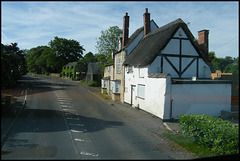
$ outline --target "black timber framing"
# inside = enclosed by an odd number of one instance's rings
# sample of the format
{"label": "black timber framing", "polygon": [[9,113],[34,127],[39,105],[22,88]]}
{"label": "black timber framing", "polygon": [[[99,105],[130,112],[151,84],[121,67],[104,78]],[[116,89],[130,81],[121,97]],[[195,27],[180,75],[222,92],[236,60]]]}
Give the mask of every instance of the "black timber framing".
{"label": "black timber framing", "polygon": [[[167,54],[159,53],[158,56],[161,56],[161,73],[163,73],[163,56],[165,59],[176,72],[179,76],[180,80],[182,77],[182,76],[187,69],[194,63],[195,60],[196,62],[196,77],[199,78],[199,58],[203,58],[199,55],[200,56],[184,55],[182,53],[182,40],[189,40],[191,42],[188,38],[182,38],[176,37],[172,37],[172,39],[176,39],[179,40],[180,45],[179,46],[179,54],[170,54],[172,53]],[[169,57],[178,57],[179,59],[179,72],[168,58]],[[193,59],[182,71],[182,58],[193,58]]]}

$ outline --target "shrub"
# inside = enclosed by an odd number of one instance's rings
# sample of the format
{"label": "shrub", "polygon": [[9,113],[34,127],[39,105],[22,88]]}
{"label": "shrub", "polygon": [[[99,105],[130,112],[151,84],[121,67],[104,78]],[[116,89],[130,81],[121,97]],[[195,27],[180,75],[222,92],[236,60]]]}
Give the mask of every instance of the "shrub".
{"label": "shrub", "polygon": [[101,84],[99,82],[95,81],[91,81],[86,84],[89,86],[96,87],[100,87]]}
{"label": "shrub", "polygon": [[238,147],[239,139],[239,125],[235,125],[229,121],[225,121],[219,118],[205,115],[206,114],[201,114],[203,115],[183,115],[179,117],[180,127],[184,134],[188,135],[191,139],[192,141],[196,142],[200,142],[204,143],[210,147],[213,152],[219,154],[219,155],[228,154],[232,154],[239,153],[239,145]]}

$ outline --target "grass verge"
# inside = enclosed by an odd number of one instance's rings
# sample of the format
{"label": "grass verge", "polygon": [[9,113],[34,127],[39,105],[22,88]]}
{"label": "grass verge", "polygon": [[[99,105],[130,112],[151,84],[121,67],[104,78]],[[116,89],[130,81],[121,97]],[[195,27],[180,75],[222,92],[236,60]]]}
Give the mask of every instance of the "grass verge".
{"label": "grass verge", "polygon": [[202,144],[198,144],[191,141],[189,137],[185,136],[182,134],[175,134],[163,133],[164,136],[169,139],[173,141],[179,145],[184,148],[188,151],[195,154],[198,157],[210,157],[218,155],[213,153],[212,153],[210,149],[207,145]]}

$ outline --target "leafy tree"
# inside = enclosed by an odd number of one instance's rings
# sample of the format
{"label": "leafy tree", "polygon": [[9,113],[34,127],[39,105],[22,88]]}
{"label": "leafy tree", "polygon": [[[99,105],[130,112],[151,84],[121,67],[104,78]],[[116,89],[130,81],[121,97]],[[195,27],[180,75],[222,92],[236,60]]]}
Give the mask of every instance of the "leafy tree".
{"label": "leafy tree", "polygon": [[209,61],[211,62],[215,59],[217,59],[216,55],[215,57],[215,52],[211,51],[210,53],[209,51]]}
{"label": "leafy tree", "polygon": [[[118,26],[113,26],[108,29],[104,31],[101,31],[101,35],[98,40],[97,43],[96,47],[98,51],[98,54],[96,54],[96,59],[97,57],[98,62],[107,63],[111,62],[112,58],[112,53],[113,51],[117,51],[119,46],[119,36],[121,35],[122,31]],[[102,78],[104,74],[104,71],[106,64],[102,64],[101,67],[102,71]]]}
{"label": "leafy tree", "polygon": [[76,67],[76,71],[81,72],[87,72],[89,62],[97,62],[97,59],[95,55],[92,54],[94,53],[89,52],[85,55],[84,56],[84,57],[78,61]]}
{"label": "leafy tree", "polygon": [[239,91],[239,57],[235,58],[229,57],[231,56],[227,56],[224,58],[218,58],[216,57],[214,52],[210,52],[209,55],[209,59],[211,62],[211,72],[213,73],[217,70],[221,70],[221,72],[228,73],[232,73],[233,75],[233,84],[232,88],[233,88],[237,91]]}
{"label": "leafy tree", "polygon": [[17,82],[17,81],[22,75],[26,73],[26,68],[25,70],[26,64],[24,63],[26,63],[24,55],[22,54],[22,50],[21,50],[17,47],[17,43],[11,43],[11,45],[5,45],[1,44],[1,88],[13,87]]}
{"label": "leafy tree", "polygon": [[44,49],[42,54],[42,58],[43,56],[46,62],[45,66],[46,64],[46,67],[45,68],[47,72],[45,73],[56,73],[57,71],[57,59],[53,51],[50,47],[48,47]]}
{"label": "leafy tree", "polygon": [[37,46],[39,47],[32,48],[28,51],[27,58],[26,57],[28,69],[30,72],[40,74],[48,72],[46,70],[46,60],[44,56],[42,55],[43,51],[47,49],[48,48],[50,47],[47,46]]}
{"label": "leafy tree", "polygon": [[106,56],[106,60],[109,59],[111,59],[111,55],[113,50],[116,51],[118,48],[119,44],[119,40],[118,38],[122,32],[122,30],[117,26],[113,26],[108,29],[104,31],[101,31],[101,36],[100,36],[96,46],[97,50],[98,50],[98,54],[104,55]]}
{"label": "leafy tree", "polygon": [[83,51],[85,51],[85,49],[81,46],[79,42],[75,40],[70,40],[63,38],[54,37],[54,40],[49,41],[49,45],[55,55],[56,59],[55,63],[56,71],[56,72],[60,73],[62,69],[62,66],[66,65],[68,62],[72,62],[77,61],[81,58],[82,58]]}
{"label": "leafy tree", "polygon": [[233,58],[229,56],[227,56],[224,58],[218,58],[215,56],[215,52],[209,52],[209,60],[211,63],[211,72],[213,73],[217,70],[221,70],[221,72],[226,72],[225,69],[228,65],[233,63]]}

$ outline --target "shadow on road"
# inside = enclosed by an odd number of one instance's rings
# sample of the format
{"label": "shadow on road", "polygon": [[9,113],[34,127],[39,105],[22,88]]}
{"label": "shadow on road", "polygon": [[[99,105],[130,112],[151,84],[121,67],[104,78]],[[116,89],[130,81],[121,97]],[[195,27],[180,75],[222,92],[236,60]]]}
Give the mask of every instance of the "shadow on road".
{"label": "shadow on road", "polygon": [[[18,118],[13,128],[11,128],[6,144],[8,147],[19,148],[35,148],[39,145],[30,143],[29,139],[14,139],[14,136],[24,133],[50,133],[70,130],[72,132],[89,133],[98,131],[103,130],[107,128],[113,128],[117,126],[122,126],[124,122],[114,121],[109,121],[101,119],[96,118],[92,118],[79,115],[72,113],[68,113],[68,115],[64,117],[64,113],[61,111],[41,109],[28,109],[24,108]],[[7,151],[2,151],[2,155],[10,153]],[[4,124],[4,118],[2,118],[2,124]],[[67,126],[65,125],[67,121]]]}
{"label": "shadow on road", "polygon": [[17,124],[12,131],[12,132],[16,133],[29,132],[55,132],[69,130],[66,126],[65,121],[66,120],[70,129],[70,130],[74,130],[79,131],[84,133],[88,133],[97,131],[117,126],[122,126],[123,124],[122,122],[116,121],[109,121],[101,119],[96,118],[92,118],[79,115],[72,113],[68,113],[68,115],[63,117],[63,112],[61,111],[42,109],[28,109],[24,108],[22,112],[17,121]]}
{"label": "shadow on road", "polygon": [[44,79],[42,78],[43,76],[34,77],[29,75],[25,75],[19,80],[15,88],[9,89],[2,89],[1,94],[6,95],[11,95],[15,97],[18,97],[23,96],[23,92],[21,91],[25,91],[27,88],[30,89],[27,94],[29,95],[34,94],[46,92],[57,90],[64,90],[66,86],[67,87],[73,86],[75,85],[56,83],[51,83],[50,80],[55,78],[48,77],[44,77]]}

